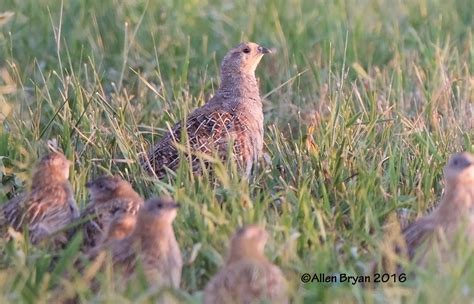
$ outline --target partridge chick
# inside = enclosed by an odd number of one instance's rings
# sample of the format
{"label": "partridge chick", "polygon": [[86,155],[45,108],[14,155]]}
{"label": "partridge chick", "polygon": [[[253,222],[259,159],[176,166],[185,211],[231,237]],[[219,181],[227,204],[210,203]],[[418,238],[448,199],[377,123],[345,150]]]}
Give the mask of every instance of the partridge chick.
{"label": "partridge chick", "polygon": [[115,217],[111,222],[109,226],[100,243],[107,243],[113,240],[120,240],[124,238],[132,233],[135,227],[137,218],[136,214],[127,214],[121,215]]}
{"label": "partridge chick", "polygon": [[181,142],[181,134],[183,130],[186,132],[190,148],[193,172],[199,172],[201,168],[199,160],[195,152],[213,155],[215,152],[221,159],[225,160],[230,148],[236,161],[243,172],[250,176],[252,166],[261,154],[263,146],[263,117],[262,104],[257,81],[255,75],[255,70],[264,54],[270,53],[270,50],[251,42],[240,44],[229,51],[222,61],[220,74],[221,78],[221,83],[215,95],[206,104],[192,112],[188,117],[183,128],[182,124],[178,123],[149,151],[148,155],[140,161],[144,169],[160,178],[165,176],[167,168],[173,171],[177,169],[180,160],[176,143],[187,144]]}
{"label": "partridge chick", "polygon": [[111,221],[107,228],[102,237],[97,243],[96,247],[90,248],[87,252],[87,257],[90,259],[95,259],[99,253],[106,249],[110,248],[111,244],[114,244],[115,241],[123,239],[131,234],[135,228],[137,218],[137,214],[117,214]]}
{"label": "partridge chick", "polygon": [[[118,176],[102,176],[85,184],[90,194],[90,201],[87,206],[82,212],[80,218],[80,222],[84,222],[82,229],[84,236],[84,249],[86,251],[98,245],[107,239],[110,232],[107,232],[110,224],[112,220],[121,225],[112,231],[110,237],[117,238],[123,238],[134,228],[125,226],[134,226],[134,219],[139,209],[143,204],[143,200],[140,196],[132,187],[129,183]],[[119,227],[126,228],[118,230]]]}
{"label": "partridge chick", "polygon": [[440,232],[444,234],[446,240],[453,243],[447,245],[450,247],[442,251],[441,259],[447,258],[455,239],[458,233],[462,233],[468,243],[474,245],[474,155],[466,152],[454,154],[450,159],[444,170],[445,188],[445,192],[441,201],[435,210],[429,214],[417,220],[404,229],[403,234],[406,241],[408,256],[412,259],[416,256],[417,262],[423,264],[426,256],[433,243],[438,237]]}
{"label": "partridge chick", "polygon": [[155,198],[148,200],[138,213],[137,219],[134,231],[128,236],[121,240],[115,241],[110,245],[114,267],[123,273],[126,279],[130,278],[136,268],[139,262],[149,283],[161,287],[168,287],[179,288],[181,277],[182,263],[182,256],[173,230],[172,223],[176,216],[179,205],[170,198],[164,197],[162,198]]}
{"label": "partridge chick", "polygon": [[259,226],[251,225],[241,229],[236,232],[231,241],[229,256],[225,265],[210,281],[206,287],[204,293],[204,304],[231,303],[260,303],[263,301],[268,301],[268,303],[288,303],[288,299],[286,281],[280,269],[269,261],[264,254],[264,249],[268,236],[265,230]]}
{"label": "partridge chick", "polygon": [[[31,243],[36,244],[58,232],[70,224],[80,214],[73,196],[71,185],[68,180],[71,162],[60,152],[53,152],[42,157],[36,167],[32,178],[31,185],[27,193],[19,195],[6,203],[1,207],[0,216],[0,225],[4,227],[9,226],[18,231],[23,231],[24,227],[28,230]],[[59,242],[65,242],[65,235],[58,234],[53,239]]]}

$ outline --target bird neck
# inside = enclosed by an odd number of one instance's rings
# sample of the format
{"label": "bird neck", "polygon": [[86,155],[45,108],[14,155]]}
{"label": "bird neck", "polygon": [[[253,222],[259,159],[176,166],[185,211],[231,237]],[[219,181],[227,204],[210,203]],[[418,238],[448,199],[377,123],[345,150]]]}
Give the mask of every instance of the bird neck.
{"label": "bird neck", "polygon": [[467,184],[460,182],[454,183],[448,183],[442,201],[439,206],[439,214],[446,218],[447,217],[457,217],[467,215],[470,209],[474,207],[474,188],[471,184]]}
{"label": "bird neck", "polygon": [[136,228],[135,228],[134,232],[142,244],[154,244],[161,243],[168,240],[169,237],[174,236],[174,232],[171,223],[168,222],[161,219],[144,219],[142,216],[137,218]]}
{"label": "bird neck", "polygon": [[39,170],[34,173],[32,180],[31,188],[32,190],[42,188],[49,186],[53,184],[61,184],[66,181],[65,180],[63,176],[58,172],[51,170]]}
{"label": "bird neck", "polygon": [[235,72],[223,71],[221,73],[221,83],[216,95],[217,96],[225,98],[244,97],[252,98],[258,100],[260,99],[259,91],[257,81],[254,73]]}
{"label": "bird neck", "polygon": [[114,197],[120,197],[135,198],[138,196],[139,198],[139,195],[130,187],[118,187],[114,192]]}
{"label": "bird neck", "polygon": [[250,248],[242,247],[237,249],[235,248],[231,248],[230,254],[227,261],[227,264],[233,263],[242,260],[246,259],[247,260],[255,260],[261,262],[266,262],[268,261],[264,253],[260,252],[254,248]]}

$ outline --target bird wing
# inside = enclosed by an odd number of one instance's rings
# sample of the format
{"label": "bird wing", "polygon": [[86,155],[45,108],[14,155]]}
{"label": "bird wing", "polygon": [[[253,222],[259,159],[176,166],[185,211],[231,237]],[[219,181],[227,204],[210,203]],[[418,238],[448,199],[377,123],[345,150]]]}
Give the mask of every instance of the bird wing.
{"label": "bird wing", "polygon": [[177,243],[176,239],[172,239],[170,247],[171,252],[169,256],[170,274],[172,284],[170,284],[176,288],[179,288],[181,280],[182,271],[183,263],[181,252]]}
{"label": "bird wing", "polygon": [[114,240],[110,245],[112,257],[112,261],[115,268],[119,268],[123,272],[125,277],[129,277],[135,270],[137,257],[136,252],[136,245],[132,236],[128,236],[123,239],[119,240]]}
{"label": "bird wing", "polygon": [[27,196],[26,192],[12,198],[1,206],[0,213],[0,227],[5,228],[3,227],[12,226],[16,229],[20,229],[18,228],[21,227],[21,222],[22,206],[23,202]]}
{"label": "bird wing", "polygon": [[98,216],[95,209],[95,204],[89,203],[80,213],[78,220],[78,225],[74,227],[70,233],[70,239],[77,231],[82,230],[83,232],[83,242],[86,247],[90,247],[94,246],[91,240],[93,235],[97,229],[101,229],[101,227],[97,225],[98,220]]}
{"label": "bird wing", "polygon": [[79,218],[80,214],[80,211],[74,198],[73,190],[72,189],[70,183],[67,183],[66,185],[68,194],[67,197],[68,197],[67,204],[69,208],[73,219],[75,219]]}
{"label": "bird wing", "polygon": [[163,233],[160,242],[156,243],[152,241],[141,244],[140,251],[137,251],[137,261],[143,269],[145,275],[149,282],[155,282],[157,286],[171,286],[175,288],[179,288],[181,280],[182,264],[182,256],[177,242],[174,236],[171,236],[166,233]]}
{"label": "bird wing", "polygon": [[407,250],[408,257],[411,259],[415,256],[416,250],[433,232],[435,230],[436,226],[434,222],[431,217],[427,216],[419,219],[409,225],[403,230],[403,234],[405,239]]}
{"label": "bird wing", "polygon": [[136,214],[141,206],[144,204],[143,199],[137,195],[138,196],[128,197],[122,197],[112,200],[110,206],[109,212],[112,216],[113,217],[119,214]]}
{"label": "bird wing", "polygon": [[62,210],[67,203],[67,199],[65,191],[59,187],[48,187],[48,189],[42,189],[45,191],[37,191],[31,194],[27,199],[24,204],[25,211],[23,216],[28,222],[31,227],[45,220],[51,220],[57,214]]}
{"label": "bird wing", "polygon": [[[206,286],[204,292],[204,296],[203,303],[205,304],[224,303],[230,299],[232,299],[231,291],[232,289],[230,279],[235,276],[235,273],[231,272],[232,268],[224,266],[217,274],[213,276]],[[238,300],[237,298],[233,300]]]}
{"label": "bird wing", "polygon": [[[212,111],[202,111],[193,113],[186,121],[186,128],[187,138],[190,146],[194,152],[199,152],[208,154],[217,151],[220,157],[225,157],[228,150],[228,143],[234,141],[233,152],[239,156],[241,152],[240,135],[246,132],[246,123],[243,122],[244,118],[237,114],[236,111],[230,111],[223,109],[212,109]],[[155,171],[158,177],[163,177],[166,173],[165,167],[175,170],[179,163],[179,153],[175,143],[181,143],[182,124],[178,122],[154,147],[148,154],[148,158],[142,159],[142,166],[148,171]],[[193,157],[193,170],[198,170],[199,162],[194,154]]]}
{"label": "bird wing", "polygon": [[281,270],[275,265],[271,264],[267,265],[268,269],[266,277],[266,285],[264,286],[267,290],[268,298],[273,299],[278,303],[287,303],[289,302],[287,293],[288,289],[287,282]]}
{"label": "bird wing", "polygon": [[22,224],[27,223],[30,233],[30,237],[33,243],[36,243],[45,237],[54,233],[64,228],[71,223],[74,215],[74,208],[71,209],[71,204],[75,204],[70,187],[67,183],[62,185],[56,185],[44,188],[40,191],[36,191],[30,194],[24,202],[24,211],[21,222]]}

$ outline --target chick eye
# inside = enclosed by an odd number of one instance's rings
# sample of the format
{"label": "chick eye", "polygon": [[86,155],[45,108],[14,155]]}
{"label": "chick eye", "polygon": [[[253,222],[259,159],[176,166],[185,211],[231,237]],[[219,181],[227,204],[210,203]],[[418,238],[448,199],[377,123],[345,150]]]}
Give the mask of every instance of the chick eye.
{"label": "chick eye", "polygon": [[157,207],[161,209],[163,206],[162,204],[158,204]]}
{"label": "chick eye", "polygon": [[243,49],[243,52],[247,54],[250,53],[250,49],[251,48],[247,47]]}

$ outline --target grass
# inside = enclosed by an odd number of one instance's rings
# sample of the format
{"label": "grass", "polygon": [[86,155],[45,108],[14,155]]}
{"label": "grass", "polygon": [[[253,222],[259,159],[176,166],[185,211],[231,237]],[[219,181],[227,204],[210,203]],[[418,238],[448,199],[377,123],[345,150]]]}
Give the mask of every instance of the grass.
{"label": "grass", "polygon": [[[474,261],[468,251],[449,267],[414,269],[417,275],[402,283],[384,283],[372,288],[344,283],[300,283],[302,273],[363,274],[373,260],[381,259],[385,224],[389,216],[404,208],[412,220],[436,204],[442,194],[442,168],[451,153],[464,150],[473,151],[474,56],[474,2],[467,0],[446,1],[434,0],[394,1],[384,0],[314,1],[298,0],[180,1],[110,0],[98,1],[2,0],[0,12],[12,11],[14,15],[0,24],[0,150],[1,202],[27,186],[32,164],[46,151],[46,140],[54,138],[74,164],[71,179],[79,206],[87,204],[86,180],[107,173],[123,175],[146,198],[168,192],[184,204],[174,226],[186,262],[179,301],[199,303],[205,284],[225,260],[229,235],[244,223],[264,223],[271,236],[267,249],[268,257],[282,268],[291,286],[293,302],[459,302],[474,298]],[[175,123],[207,100],[217,88],[219,63],[226,51],[242,40],[250,40],[275,49],[277,54],[264,58],[257,71],[264,100],[266,156],[250,182],[237,178],[231,166],[216,164],[216,181],[193,177],[184,165],[170,181],[152,181],[139,167],[136,156],[164,134],[167,125]],[[124,290],[115,287],[111,269],[97,274],[93,264],[87,269],[102,282],[101,292],[92,293],[84,276],[76,272],[72,261],[79,255],[77,241],[58,254],[56,267],[50,268],[52,254],[44,248],[32,248],[18,236],[12,243],[1,242],[0,302],[49,302],[75,292],[83,302],[148,302],[158,296],[138,282]]]}

